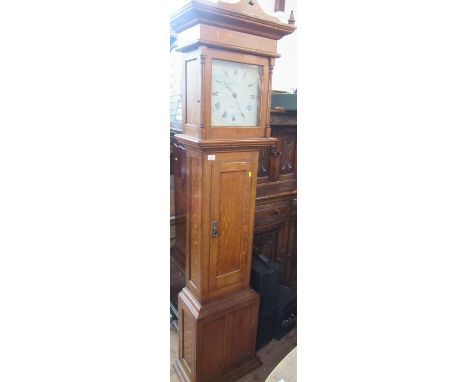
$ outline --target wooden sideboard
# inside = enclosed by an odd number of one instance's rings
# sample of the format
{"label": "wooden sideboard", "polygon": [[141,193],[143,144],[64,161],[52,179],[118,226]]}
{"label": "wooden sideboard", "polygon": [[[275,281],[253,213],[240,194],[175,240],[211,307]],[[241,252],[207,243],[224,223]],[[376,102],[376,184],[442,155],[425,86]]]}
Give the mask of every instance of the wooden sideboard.
{"label": "wooden sideboard", "polygon": [[[253,245],[253,254],[262,254],[279,262],[281,266],[280,283],[296,289],[297,271],[296,219],[297,213],[297,157],[296,153],[297,131],[297,120],[296,111],[272,110],[270,120],[271,136],[278,139],[277,144],[263,149],[260,153],[257,183],[256,206]],[[170,290],[171,312],[177,316],[177,296],[185,285],[186,209],[185,172],[186,149],[175,141],[174,135],[180,133],[179,129],[172,127],[170,135],[171,149],[171,219],[171,283]]]}

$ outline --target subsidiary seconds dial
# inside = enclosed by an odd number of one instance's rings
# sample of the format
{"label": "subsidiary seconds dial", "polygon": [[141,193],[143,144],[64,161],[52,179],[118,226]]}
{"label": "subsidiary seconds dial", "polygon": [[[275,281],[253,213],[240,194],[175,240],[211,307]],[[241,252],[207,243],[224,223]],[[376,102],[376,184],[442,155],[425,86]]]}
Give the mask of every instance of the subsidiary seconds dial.
{"label": "subsidiary seconds dial", "polygon": [[212,83],[211,106],[211,125],[221,127],[253,127],[259,125],[259,117],[261,86],[261,77],[262,68],[258,66],[228,61],[218,60],[212,60]]}

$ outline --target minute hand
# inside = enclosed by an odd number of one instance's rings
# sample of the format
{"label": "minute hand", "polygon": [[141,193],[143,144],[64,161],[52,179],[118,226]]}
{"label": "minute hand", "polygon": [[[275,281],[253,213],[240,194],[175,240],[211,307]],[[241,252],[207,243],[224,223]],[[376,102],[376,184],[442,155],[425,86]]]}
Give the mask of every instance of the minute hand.
{"label": "minute hand", "polygon": [[235,98],[238,109],[242,117],[243,115],[242,110],[240,106],[239,99],[238,101],[237,95],[224,80],[223,82],[226,88],[230,91],[233,96],[233,98]]}
{"label": "minute hand", "polygon": [[235,98],[237,105],[238,108],[240,113],[241,113],[242,116],[244,116],[244,114],[242,112],[239,101],[237,97],[235,97]]}

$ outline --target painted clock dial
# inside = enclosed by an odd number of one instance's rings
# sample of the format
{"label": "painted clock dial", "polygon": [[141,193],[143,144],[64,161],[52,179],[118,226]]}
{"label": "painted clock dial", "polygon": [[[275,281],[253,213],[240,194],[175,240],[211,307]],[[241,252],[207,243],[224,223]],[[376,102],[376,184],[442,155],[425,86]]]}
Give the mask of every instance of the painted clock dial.
{"label": "painted clock dial", "polygon": [[214,59],[212,61],[211,125],[217,127],[254,127],[259,126],[260,120],[259,114],[261,103],[260,103],[262,84],[262,67],[254,65]]}

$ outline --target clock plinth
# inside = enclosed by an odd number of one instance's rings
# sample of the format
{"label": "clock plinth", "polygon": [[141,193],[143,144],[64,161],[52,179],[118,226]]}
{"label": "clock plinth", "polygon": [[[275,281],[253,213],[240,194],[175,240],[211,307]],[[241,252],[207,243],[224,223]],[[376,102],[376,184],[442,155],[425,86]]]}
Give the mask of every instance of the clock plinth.
{"label": "clock plinth", "polygon": [[257,322],[260,296],[250,288],[243,289],[228,296],[200,305],[197,298],[185,287],[179,295],[179,358],[175,365],[175,370],[181,381],[233,381],[262,364],[255,355],[255,341],[257,329]]}
{"label": "clock plinth", "polygon": [[294,31],[295,27],[285,24],[263,12],[256,1],[245,0],[233,4],[220,2],[214,3],[202,0],[192,0],[171,17],[171,27],[178,35],[178,51],[183,52],[182,75],[182,134],[176,135],[177,143],[185,147],[186,201],[186,286],[179,295],[179,358],[174,367],[181,381],[200,382],[228,381],[237,379],[260,365],[255,353],[259,303],[259,295],[250,288],[252,246],[259,153],[262,147],[276,143],[276,139],[270,137],[269,116],[271,93],[271,77],[275,58],[279,56],[276,51],[276,43],[281,37]]}

